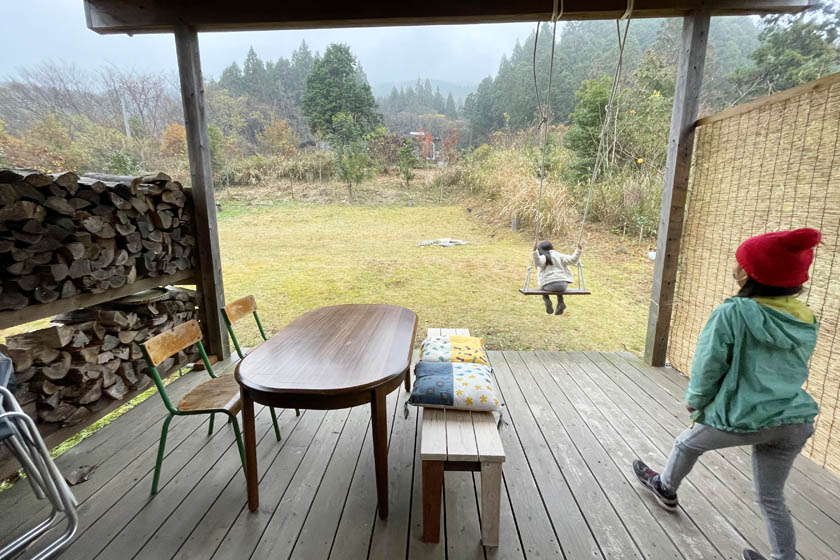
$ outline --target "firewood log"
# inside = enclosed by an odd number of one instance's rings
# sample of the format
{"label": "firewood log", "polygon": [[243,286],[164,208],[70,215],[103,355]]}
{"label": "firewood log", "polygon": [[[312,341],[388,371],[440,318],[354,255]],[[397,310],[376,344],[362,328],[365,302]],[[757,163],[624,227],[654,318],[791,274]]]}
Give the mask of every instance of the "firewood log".
{"label": "firewood log", "polygon": [[116,400],[120,400],[124,398],[128,390],[126,386],[121,377],[118,376],[115,383],[103,391],[112,398]]}
{"label": "firewood log", "polygon": [[67,345],[72,339],[75,331],[70,327],[56,325],[50,327],[19,334],[7,337],[6,342],[6,346],[11,349],[15,349],[30,350],[40,346],[46,346],[50,348],[61,348]]}

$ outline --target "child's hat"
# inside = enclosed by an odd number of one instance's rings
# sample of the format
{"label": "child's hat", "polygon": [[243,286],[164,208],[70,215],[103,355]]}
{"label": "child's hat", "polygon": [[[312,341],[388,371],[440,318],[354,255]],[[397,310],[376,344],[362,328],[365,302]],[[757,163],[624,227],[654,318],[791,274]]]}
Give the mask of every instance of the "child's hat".
{"label": "child's hat", "polygon": [[808,280],[808,271],[814,257],[814,247],[821,241],[821,234],[818,230],[810,228],[801,228],[796,230],[767,233],[749,238],[740,245],[736,252],[736,260],[751,278],[762,284],[778,287],[799,287]]}

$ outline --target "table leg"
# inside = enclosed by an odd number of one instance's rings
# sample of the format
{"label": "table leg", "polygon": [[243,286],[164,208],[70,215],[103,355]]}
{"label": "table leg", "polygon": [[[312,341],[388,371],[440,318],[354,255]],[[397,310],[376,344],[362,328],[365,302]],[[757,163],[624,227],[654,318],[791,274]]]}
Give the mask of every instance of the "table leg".
{"label": "table leg", "polygon": [[372,395],[371,410],[374,456],[378,503],[379,515],[382,520],[387,519],[389,511],[388,488],[388,466],[387,462],[388,450],[388,443],[386,405],[386,397],[384,391],[374,390]]}
{"label": "table leg", "polygon": [[258,474],[256,458],[256,442],[254,416],[254,403],[250,396],[246,391],[242,391],[242,419],[244,435],[246,479],[249,511],[253,512],[258,510],[259,504]]}

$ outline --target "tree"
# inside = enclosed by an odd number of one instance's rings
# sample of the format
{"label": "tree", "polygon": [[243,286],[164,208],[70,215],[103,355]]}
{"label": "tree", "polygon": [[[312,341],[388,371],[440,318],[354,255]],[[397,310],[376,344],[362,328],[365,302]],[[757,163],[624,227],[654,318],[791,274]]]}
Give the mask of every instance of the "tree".
{"label": "tree", "polygon": [[257,137],[258,145],[265,155],[280,155],[284,157],[291,157],[295,155],[297,151],[298,139],[287,120],[283,119],[279,119],[272,115],[270,122]]}
{"label": "tree", "polygon": [[457,110],[452,93],[450,92],[448,95],[445,106],[445,114],[448,118],[453,120],[458,118]]}
{"label": "tree", "polygon": [[776,16],[767,18],[759,37],[760,45],[751,55],[756,67],[738,70],[734,74],[734,80],[739,94],[738,101],[791,88],[808,81],[814,80],[836,71],[840,65],[840,10],[828,4],[820,4],[817,9],[794,16]]}
{"label": "tree", "polygon": [[414,168],[420,163],[414,152],[414,148],[410,143],[406,142],[399,150],[398,155],[398,167],[401,175],[405,182],[406,188],[407,190],[410,186],[410,181],[415,178]]}
{"label": "tree", "polygon": [[161,142],[161,151],[163,155],[171,157],[183,157],[186,153],[187,146],[186,141],[186,132],[184,126],[175,122],[171,122],[163,131]]}
{"label": "tree", "polygon": [[353,185],[361,182],[368,177],[372,164],[363,141],[360,127],[355,121],[352,115],[340,111],[333,117],[332,126],[331,142],[336,156],[335,161],[337,174],[347,185],[350,200],[354,198]]}
{"label": "tree", "polygon": [[565,146],[574,152],[577,160],[565,169],[566,175],[572,180],[578,182],[584,182],[591,174],[594,167],[598,148],[600,133],[605,115],[605,107],[609,99],[611,79],[607,77],[596,80],[585,80],[575,95],[577,103],[571,116],[572,124],[564,137]]}
{"label": "tree", "polygon": [[356,127],[364,134],[373,130],[382,123],[382,117],[379,113],[369,85],[360,70],[358,63],[346,44],[331,44],[325,52],[323,58],[315,61],[307,78],[307,84],[304,96],[304,113],[314,134],[329,136],[335,134],[334,119],[338,114],[343,113],[351,117]]}

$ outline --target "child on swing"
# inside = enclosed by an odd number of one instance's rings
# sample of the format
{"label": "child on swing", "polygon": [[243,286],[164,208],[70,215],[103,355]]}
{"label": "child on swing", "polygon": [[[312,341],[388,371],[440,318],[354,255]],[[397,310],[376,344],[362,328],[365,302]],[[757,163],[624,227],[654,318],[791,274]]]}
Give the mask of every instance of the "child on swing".
{"label": "child on swing", "polygon": [[[555,250],[551,242],[543,241],[538,244],[535,242],[533,254],[533,261],[538,273],[538,282],[542,290],[554,292],[565,292],[569,284],[575,280],[569,268],[579,262],[582,249],[580,243],[572,255],[562,254]],[[563,315],[566,306],[562,293],[558,293],[556,312],[553,307],[550,296],[546,295],[542,296],[547,314]]]}
{"label": "child on swing", "polygon": [[[808,279],[808,271],[821,236],[819,231],[807,228],[755,236],[743,242],[736,252],[737,265],[732,272],[741,289],[736,296],[725,301],[712,313],[698,341],[686,397],[686,406],[696,424],[677,437],[664,471],[660,474],[639,460],[633,462],[634,473],[665,509],[676,512],[678,505],[677,490],[703,452],[735,446],[752,445],[753,476],[758,502],[767,525],[773,560],[794,560],[796,553],[794,527],[784,499],[784,486],[795,459],[814,432],[813,422],[819,411],[817,404],[802,387],[808,377],[808,363],[816,344],[818,324],[812,311],[795,297]],[[764,560],[763,555],[747,548],[743,553],[744,560]]]}

